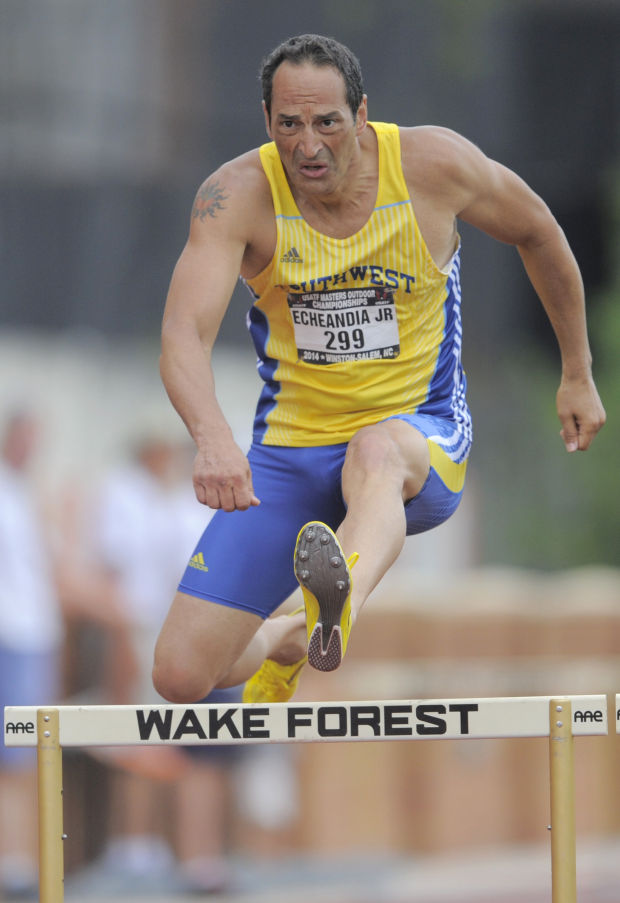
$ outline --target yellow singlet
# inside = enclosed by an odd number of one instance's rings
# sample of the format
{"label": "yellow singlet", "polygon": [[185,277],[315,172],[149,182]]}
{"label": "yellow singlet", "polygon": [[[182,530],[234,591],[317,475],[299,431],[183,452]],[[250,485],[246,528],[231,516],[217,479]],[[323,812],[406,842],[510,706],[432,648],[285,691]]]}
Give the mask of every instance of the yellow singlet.
{"label": "yellow singlet", "polygon": [[399,413],[426,413],[462,423],[470,421],[465,399],[465,378],[461,368],[461,330],[458,250],[444,272],[434,264],[418,228],[401,167],[399,129],[394,124],[368,123],[378,138],[379,179],[376,205],[364,227],[349,238],[336,239],[318,232],[305,222],[293,198],[274,142],[260,147],[261,162],[270,183],[277,225],[277,246],[272,260],[258,276],[245,281],[255,298],[247,320],[259,357],[259,371],[265,382],[254,422],[254,440],[266,445],[311,446],[344,443],[360,428]]}

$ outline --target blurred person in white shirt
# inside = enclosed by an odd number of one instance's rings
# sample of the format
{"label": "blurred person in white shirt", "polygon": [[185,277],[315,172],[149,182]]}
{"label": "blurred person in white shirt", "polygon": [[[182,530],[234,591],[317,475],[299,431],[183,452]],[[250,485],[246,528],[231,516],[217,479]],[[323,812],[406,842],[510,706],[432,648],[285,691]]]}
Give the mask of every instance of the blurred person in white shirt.
{"label": "blurred person in white shirt", "polygon": [[[91,515],[93,556],[104,569],[106,578],[115,584],[115,604],[125,615],[136,666],[134,680],[116,686],[115,704],[160,704],[165,701],[153,689],[151,674],[153,647],[167,611],[171,589],[176,585],[179,569],[189,555],[198,526],[203,527],[213,512],[204,511],[182,478],[186,469],[186,439],[182,442],[152,418],[138,429],[128,461],[110,470],[103,482]],[[103,861],[109,870],[143,882],[144,877],[172,872],[176,861],[181,882],[191,890],[216,891],[229,882],[225,845],[228,810],[228,775],[235,756],[230,749],[176,749],[161,748],[117,750],[115,761],[118,766],[113,793],[111,835]],[[242,688],[230,688],[212,702],[239,702]],[[171,789],[174,818],[171,832],[168,801]],[[172,835],[174,851],[163,840]]]}
{"label": "blurred person in white shirt", "polygon": [[[30,465],[40,443],[41,427],[36,416],[25,409],[14,412],[5,421],[1,443],[0,460],[0,705],[42,705],[58,703],[60,691],[60,655],[63,637],[63,626],[47,539],[30,474]],[[37,887],[37,870],[36,762],[34,749],[6,748],[3,744],[0,748],[0,894],[25,895]]]}

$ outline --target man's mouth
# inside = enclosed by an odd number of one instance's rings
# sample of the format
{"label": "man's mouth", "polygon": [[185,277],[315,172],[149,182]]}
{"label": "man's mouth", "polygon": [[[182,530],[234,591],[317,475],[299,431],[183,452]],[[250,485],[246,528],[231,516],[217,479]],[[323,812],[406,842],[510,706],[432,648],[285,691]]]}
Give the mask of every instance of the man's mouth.
{"label": "man's mouth", "polygon": [[318,178],[322,176],[327,172],[328,168],[326,164],[321,162],[314,163],[301,163],[298,170],[305,176],[311,178]]}

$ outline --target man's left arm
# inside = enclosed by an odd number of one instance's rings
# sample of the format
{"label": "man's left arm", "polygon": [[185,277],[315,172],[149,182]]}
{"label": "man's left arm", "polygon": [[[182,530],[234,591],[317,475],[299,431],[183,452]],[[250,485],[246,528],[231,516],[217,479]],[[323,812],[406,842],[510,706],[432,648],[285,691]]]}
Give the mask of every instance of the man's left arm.
{"label": "man's left arm", "polygon": [[470,164],[464,174],[463,191],[464,205],[458,216],[497,239],[516,246],[530,280],[546,312],[558,341],[562,363],[562,374],[557,396],[557,410],[562,426],[561,435],[568,451],[586,450],[605,421],[605,412],[592,377],[592,359],[588,340],[583,282],[577,263],[561,228],[542,199],[513,172],[486,157],[469,144]]}

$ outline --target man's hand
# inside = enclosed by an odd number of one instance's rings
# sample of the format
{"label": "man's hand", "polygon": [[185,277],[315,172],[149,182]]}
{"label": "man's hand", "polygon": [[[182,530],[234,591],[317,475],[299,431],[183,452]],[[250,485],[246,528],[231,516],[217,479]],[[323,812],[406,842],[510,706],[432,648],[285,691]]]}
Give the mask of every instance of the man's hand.
{"label": "man's hand", "polygon": [[227,439],[209,443],[200,447],[195,457],[193,472],[193,484],[198,501],[214,509],[221,509],[225,511],[246,510],[250,507],[259,505],[260,501],[254,494],[251,472],[247,458],[232,439]]}
{"label": "man's hand", "polygon": [[562,425],[560,433],[568,452],[587,450],[596,435],[606,421],[606,415],[591,374],[587,373],[576,377],[563,376],[556,397],[558,415]]}

